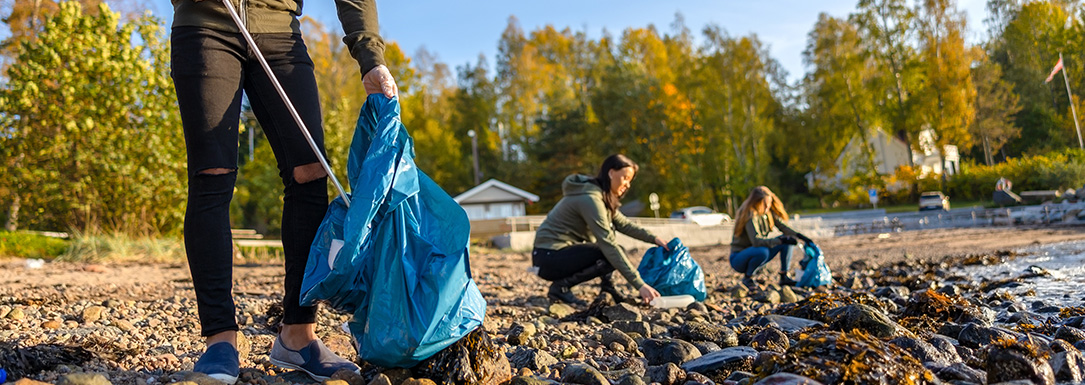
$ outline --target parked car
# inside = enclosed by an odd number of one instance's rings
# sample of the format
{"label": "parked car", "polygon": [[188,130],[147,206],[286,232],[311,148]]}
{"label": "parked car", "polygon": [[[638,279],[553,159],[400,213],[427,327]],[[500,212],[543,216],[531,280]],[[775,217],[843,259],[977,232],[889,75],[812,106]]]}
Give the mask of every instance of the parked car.
{"label": "parked car", "polygon": [[939,210],[946,211],[950,210],[949,198],[939,191],[932,191],[930,192],[923,192],[919,199],[918,205],[920,211],[933,210]]}
{"label": "parked car", "polygon": [[731,220],[730,216],[726,214],[717,212],[709,207],[701,206],[695,206],[677,210],[671,213],[670,217],[673,219],[679,219],[689,223],[695,223],[702,226],[714,226]]}

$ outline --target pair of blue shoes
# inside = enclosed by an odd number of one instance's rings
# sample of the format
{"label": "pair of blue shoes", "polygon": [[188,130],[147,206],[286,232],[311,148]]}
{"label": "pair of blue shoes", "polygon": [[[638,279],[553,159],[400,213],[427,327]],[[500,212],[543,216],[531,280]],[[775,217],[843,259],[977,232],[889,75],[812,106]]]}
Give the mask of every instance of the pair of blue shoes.
{"label": "pair of blue shoes", "polygon": [[[278,336],[269,355],[271,363],[282,368],[297,370],[304,372],[316,381],[323,381],[328,379],[335,373],[343,369],[358,372],[359,368],[353,363],[338,356],[332,352],[319,340],[315,340],[299,350],[292,350],[286,347]],[[235,384],[240,374],[239,354],[235,347],[227,342],[219,342],[209,346],[194,366],[193,371],[205,374],[210,377],[227,384]]]}

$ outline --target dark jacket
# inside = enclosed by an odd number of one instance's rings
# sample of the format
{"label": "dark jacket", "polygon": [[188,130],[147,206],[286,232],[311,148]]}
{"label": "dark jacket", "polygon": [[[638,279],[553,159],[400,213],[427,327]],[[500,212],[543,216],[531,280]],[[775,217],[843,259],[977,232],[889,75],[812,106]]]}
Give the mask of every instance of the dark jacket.
{"label": "dark jacket", "polygon": [[[363,75],[376,66],[386,64],[383,57],[385,45],[379,34],[379,28],[375,0],[334,0],[345,35],[343,39],[350,50],[351,54],[358,62]],[[230,0],[250,33],[300,33],[300,23],[298,18],[302,13],[303,0]],[[221,0],[171,0],[175,11],[172,27],[200,27],[232,33],[240,33]]]}
{"label": "dark jacket", "polygon": [[647,243],[654,243],[656,237],[646,230],[632,223],[624,215],[617,211],[612,215],[608,212],[603,201],[603,190],[591,180],[595,178],[583,175],[569,175],[562,184],[563,197],[549,213],[544,221],[536,231],[534,247],[543,249],[556,250],[579,243],[597,243],[601,248],[606,258],[635,289],[642,287],[645,283],[616,242],[617,231]]}
{"label": "dark jacket", "polygon": [[744,234],[738,237],[734,237],[731,244],[731,253],[739,252],[746,248],[755,246],[771,248],[782,243],[780,239],[770,236],[774,228],[779,229],[784,235],[795,236],[799,236],[798,232],[791,228],[779,218],[774,216],[772,222],[769,221],[769,214],[763,214],[763,215],[751,217],[751,219],[744,224],[735,224],[745,226]]}

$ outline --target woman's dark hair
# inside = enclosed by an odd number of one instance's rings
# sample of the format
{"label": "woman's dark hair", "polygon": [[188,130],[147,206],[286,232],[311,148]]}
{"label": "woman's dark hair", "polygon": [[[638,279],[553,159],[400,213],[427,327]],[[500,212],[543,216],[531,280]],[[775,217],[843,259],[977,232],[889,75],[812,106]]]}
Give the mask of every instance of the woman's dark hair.
{"label": "woman's dark hair", "polygon": [[628,167],[632,167],[635,175],[639,168],[637,164],[627,157],[621,154],[613,154],[605,159],[602,164],[598,176],[594,179],[594,183],[600,186],[603,191],[603,201],[608,211],[612,214],[620,207],[620,200],[621,196],[617,196],[611,192],[611,180],[609,174],[610,170],[619,170]]}

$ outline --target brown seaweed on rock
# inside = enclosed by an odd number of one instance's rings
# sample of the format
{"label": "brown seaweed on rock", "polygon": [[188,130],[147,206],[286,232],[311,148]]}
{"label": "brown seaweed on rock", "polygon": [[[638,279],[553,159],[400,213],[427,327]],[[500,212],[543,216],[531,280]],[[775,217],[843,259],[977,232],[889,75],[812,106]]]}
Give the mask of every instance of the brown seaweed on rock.
{"label": "brown seaweed on rock", "polygon": [[796,303],[792,304],[781,305],[774,310],[774,313],[784,315],[808,319],[823,322],[828,322],[826,315],[832,309],[856,303],[872,306],[884,312],[887,311],[887,304],[866,292],[855,292],[850,294],[846,294],[839,292],[830,292],[828,293],[816,293]]}
{"label": "brown seaweed on rock", "polygon": [[786,372],[802,375],[826,384],[863,384],[906,385],[940,384],[935,375],[918,361],[902,349],[861,332],[848,332],[822,331],[804,337],[784,355],[774,355],[769,359],[764,360],[756,371],[761,378],[775,373]]}

